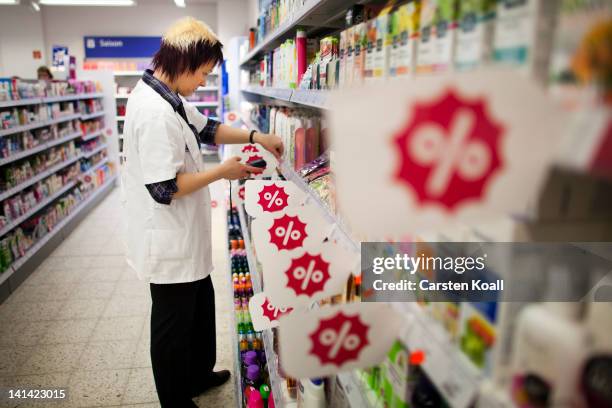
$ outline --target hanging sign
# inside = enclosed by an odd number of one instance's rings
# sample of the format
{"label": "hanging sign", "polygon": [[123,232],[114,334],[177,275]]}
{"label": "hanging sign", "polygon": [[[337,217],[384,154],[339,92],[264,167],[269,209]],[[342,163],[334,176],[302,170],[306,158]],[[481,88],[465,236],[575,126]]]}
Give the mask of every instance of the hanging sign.
{"label": "hanging sign", "polygon": [[297,309],[290,307],[276,307],[263,291],[254,295],[249,301],[249,310],[254,329],[257,331],[265,330],[271,328],[279,326],[279,319],[292,313]]}
{"label": "hanging sign", "polygon": [[263,272],[266,285],[266,293],[276,306],[285,307],[307,306],[317,301],[343,293],[349,275],[359,269],[360,260],[335,243],[325,242],[312,248],[299,248],[292,251],[281,251],[276,254],[273,261],[264,265]]}
{"label": "hanging sign", "polygon": [[246,193],[245,208],[247,212],[251,217],[256,218],[265,215],[270,216],[289,208],[301,206],[306,199],[307,195],[292,182],[277,180],[272,181],[258,180],[250,180],[246,182]]}
{"label": "hanging sign", "polygon": [[[378,303],[350,303],[340,305],[326,306],[304,312],[295,312],[283,318],[280,327],[280,352],[282,368],[289,375],[296,378],[310,378],[331,376],[339,372],[374,366],[382,362],[399,335],[402,321],[396,311],[386,304]],[[299,354],[296,350],[303,350]]]}
{"label": "hanging sign", "polygon": [[117,36],[84,36],[85,58],[151,58],[157,52],[160,47],[161,41],[161,37],[154,37],[132,36],[123,37]]}
{"label": "hanging sign", "polygon": [[[335,155],[334,159],[338,204],[355,233],[374,238],[390,237],[436,229],[442,225],[454,222],[484,221],[506,215],[522,215],[528,212],[552,163],[552,151],[566,125],[565,117],[547,95],[532,81],[511,70],[488,69],[468,73],[426,76],[347,91],[332,96],[334,112],[330,120]],[[376,163],[372,165],[355,166],[355,163]],[[362,142],[371,139],[376,134],[375,142]]]}

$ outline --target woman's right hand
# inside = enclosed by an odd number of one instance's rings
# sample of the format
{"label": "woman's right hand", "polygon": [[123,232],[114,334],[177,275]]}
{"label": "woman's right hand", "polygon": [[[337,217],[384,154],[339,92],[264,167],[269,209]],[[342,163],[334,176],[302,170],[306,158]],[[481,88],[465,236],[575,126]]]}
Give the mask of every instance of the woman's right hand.
{"label": "woman's right hand", "polygon": [[260,174],[263,170],[259,168],[252,166],[246,165],[241,163],[241,158],[237,156],[229,158],[220,165],[221,169],[221,174],[223,178],[230,180],[234,180],[248,178],[252,174]]}

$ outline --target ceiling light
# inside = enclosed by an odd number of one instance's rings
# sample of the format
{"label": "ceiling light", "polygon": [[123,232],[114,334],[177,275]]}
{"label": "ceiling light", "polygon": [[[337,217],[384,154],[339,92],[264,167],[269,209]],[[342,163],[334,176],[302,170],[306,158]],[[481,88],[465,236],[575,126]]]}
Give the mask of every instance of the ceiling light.
{"label": "ceiling light", "polygon": [[186,7],[185,0],[174,0],[176,6],[183,8]]}
{"label": "ceiling light", "polygon": [[31,1],[31,5],[34,10],[38,12],[40,11],[40,7],[38,3],[35,1]]}
{"label": "ceiling light", "polygon": [[133,6],[136,4],[134,0],[40,0],[40,5],[55,6]]}
{"label": "ceiling light", "polygon": [[19,0],[0,0],[0,5],[15,5],[19,4]]}

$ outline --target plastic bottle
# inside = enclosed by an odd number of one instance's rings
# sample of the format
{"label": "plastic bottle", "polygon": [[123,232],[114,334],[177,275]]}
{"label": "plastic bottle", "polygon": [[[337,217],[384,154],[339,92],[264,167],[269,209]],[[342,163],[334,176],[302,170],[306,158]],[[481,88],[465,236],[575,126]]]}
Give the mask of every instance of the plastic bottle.
{"label": "plastic bottle", "polygon": [[316,379],[303,379],[299,381],[298,388],[298,407],[309,408],[326,408],[325,391],[324,384],[322,379],[314,378]]}
{"label": "plastic bottle", "polygon": [[245,380],[245,386],[252,386],[257,389],[261,386],[261,370],[258,364],[254,364],[247,367],[246,371]]}
{"label": "plastic bottle", "polygon": [[[579,383],[580,371],[585,359],[586,349],[586,331],[579,323],[581,304],[577,302],[560,302],[556,301],[530,305],[523,309],[517,319],[511,366],[512,374],[511,394],[516,402],[524,402],[529,406],[580,406],[580,396],[576,385]],[[559,263],[549,267],[548,300],[572,299],[571,292],[575,286],[572,282],[572,272],[568,266]]]}
{"label": "plastic bottle", "polygon": [[260,388],[259,387],[259,391],[263,400],[264,407],[268,407],[268,402],[270,395],[270,387],[266,384],[262,384]]}
{"label": "plastic bottle", "polygon": [[242,375],[245,379],[248,367],[252,365],[258,365],[259,363],[258,359],[258,355],[256,351],[247,351],[244,355],[242,359]]}
{"label": "plastic bottle", "polygon": [[259,391],[255,390],[253,390],[252,392],[251,390],[247,403],[247,408],[264,408],[264,403],[261,395]]}
{"label": "plastic bottle", "polygon": [[299,84],[307,68],[307,43],[306,32],[302,29],[298,29],[296,36],[296,43],[297,65],[297,83]]}

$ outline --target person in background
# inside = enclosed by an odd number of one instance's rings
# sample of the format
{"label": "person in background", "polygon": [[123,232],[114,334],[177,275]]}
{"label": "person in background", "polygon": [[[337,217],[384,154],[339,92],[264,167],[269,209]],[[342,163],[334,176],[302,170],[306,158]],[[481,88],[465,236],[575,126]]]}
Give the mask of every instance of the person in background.
{"label": "person in background", "polygon": [[208,74],[223,60],[222,45],[214,33],[202,22],[189,17],[175,22],[164,35],[160,47],[152,61],[153,70],[147,70],[128,98],[124,131],[124,153],[127,159],[121,170],[121,188],[125,219],[128,263],[137,273],[140,279],[149,283],[152,300],[151,323],[151,356],[154,379],[161,406],[165,408],[196,407],[192,399],[208,389],[222,385],[231,377],[228,370],[214,371],[216,360],[215,305],[213,287],[210,274],[213,270],[211,244],[211,200],[207,186],[217,180],[234,180],[248,177],[252,173],[260,173],[261,169],[241,163],[239,157],[234,157],[213,168],[205,169],[199,145],[257,143],[279,158],[284,147],[278,136],[233,128],[206,117],[184,99],[201,86],[205,86]]}
{"label": "person in background", "polygon": [[47,66],[40,66],[37,70],[37,76],[39,80],[45,80],[50,81],[48,80],[53,80],[53,76],[50,70]]}

